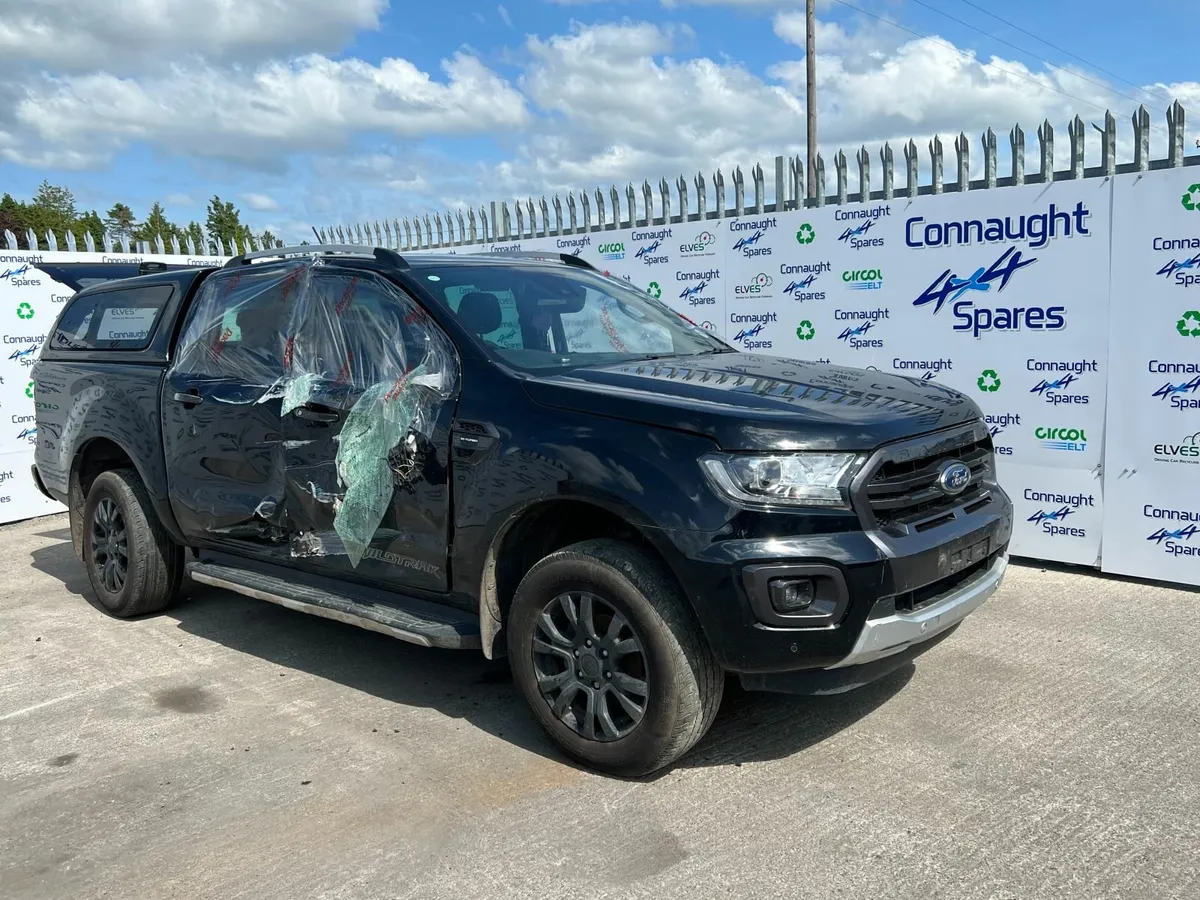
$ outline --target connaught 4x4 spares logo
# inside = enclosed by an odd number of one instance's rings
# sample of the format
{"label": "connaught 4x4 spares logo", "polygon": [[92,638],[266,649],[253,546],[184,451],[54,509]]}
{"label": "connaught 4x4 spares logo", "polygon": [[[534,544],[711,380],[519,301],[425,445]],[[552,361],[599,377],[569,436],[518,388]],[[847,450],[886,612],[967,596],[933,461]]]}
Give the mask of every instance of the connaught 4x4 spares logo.
{"label": "connaught 4x4 spares logo", "polygon": [[1094,494],[1066,494],[1050,491],[1042,491],[1026,488],[1023,492],[1023,498],[1036,506],[1033,512],[1027,516],[1026,521],[1036,526],[1044,535],[1054,538],[1085,538],[1087,534],[1085,528],[1076,524],[1074,516],[1081,509],[1094,507],[1095,503]]}
{"label": "connaught 4x4 spares logo", "polygon": [[675,276],[676,282],[682,286],[677,298],[693,307],[711,305],[715,305],[717,293],[719,289],[716,284],[720,277],[720,270],[715,268],[702,271],[677,271]]}
{"label": "connaught 4x4 spares logo", "polygon": [[771,255],[773,251],[770,247],[765,246],[763,239],[769,230],[777,226],[777,218],[772,216],[749,220],[733,219],[729,221],[728,227],[731,234],[735,239],[731,249],[748,259],[758,257]]}
{"label": "connaught 4x4 spares logo", "polygon": [[838,238],[839,242],[856,250],[883,247],[885,243],[884,239],[876,234],[872,234],[872,230],[881,219],[891,215],[890,203],[865,209],[841,208],[835,210],[835,220],[841,222],[854,222],[858,224],[846,226]]}
{"label": "connaught 4x4 spares logo", "polygon": [[5,282],[15,287],[21,287],[40,286],[41,280],[36,276],[40,273],[26,262],[18,266],[12,267],[0,267],[0,282]]}
{"label": "connaught 4x4 spares logo", "polygon": [[669,249],[666,243],[672,236],[673,231],[670,227],[653,230],[634,230],[631,235],[631,240],[636,244],[640,245],[634,255],[636,260],[647,265],[662,264],[669,263]]}
{"label": "connaught 4x4 spares logo", "polygon": [[1144,504],[1142,512],[1144,518],[1150,519],[1154,529],[1146,538],[1166,554],[1173,556],[1200,556],[1200,528],[1196,527],[1200,520],[1200,513],[1190,510],[1156,506],[1152,504]]}
{"label": "connaught 4x4 spares logo", "polygon": [[879,336],[877,329],[878,324],[890,318],[890,310],[881,307],[870,310],[847,310],[835,309],[833,318],[844,325],[837,338],[854,350],[880,348],[884,346],[884,342]]}
{"label": "connaught 4x4 spares logo", "polygon": [[1200,409],[1200,368],[1200,364],[1188,362],[1175,362],[1153,359],[1148,362],[1148,370],[1151,374],[1171,376],[1171,380],[1165,382],[1152,392],[1151,396],[1169,404],[1171,408],[1181,411]]}
{"label": "connaught 4x4 spares logo", "polygon": [[740,343],[746,350],[754,350],[771,349],[772,341],[765,333],[768,325],[777,322],[777,312],[764,312],[762,313],[730,313],[730,325],[737,325],[738,329],[733,338],[734,343]]}
{"label": "connaught 4x4 spares logo", "polygon": [[1050,405],[1087,405],[1090,401],[1089,395],[1083,391],[1080,383],[1084,375],[1098,372],[1098,361],[1083,359],[1070,361],[1054,360],[1040,360],[1031,358],[1026,361],[1027,370],[1041,376],[1028,392],[1037,396]]}
{"label": "connaught 4x4 spares logo", "polygon": [[820,276],[831,271],[831,261],[822,261],[814,263],[781,264],[779,268],[780,275],[788,279],[786,285],[782,290],[782,294],[796,301],[824,300],[826,295],[824,290],[815,290],[814,285]]}

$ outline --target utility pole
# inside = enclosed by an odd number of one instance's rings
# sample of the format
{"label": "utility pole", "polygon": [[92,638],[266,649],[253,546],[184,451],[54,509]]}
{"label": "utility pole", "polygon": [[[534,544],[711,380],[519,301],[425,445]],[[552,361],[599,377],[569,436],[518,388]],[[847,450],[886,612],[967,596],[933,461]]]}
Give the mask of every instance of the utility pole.
{"label": "utility pole", "polygon": [[806,11],[806,80],[807,146],[807,198],[815,197],[817,190],[816,167],[817,145],[816,119],[817,109],[815,75],[816,71],[815,58],[815,0],[807,0]]}

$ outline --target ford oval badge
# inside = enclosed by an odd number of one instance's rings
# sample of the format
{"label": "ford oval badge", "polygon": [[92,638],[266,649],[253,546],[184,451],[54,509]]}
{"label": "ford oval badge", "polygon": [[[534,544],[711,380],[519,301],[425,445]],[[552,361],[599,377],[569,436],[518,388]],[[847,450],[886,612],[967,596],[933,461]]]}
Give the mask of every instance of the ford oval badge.
{"label": "ford oval badge", "polygon": [[937,486],[946,494],[952,496],[962,493],[971,481],[972,474],[970,468],[960,461],[952,461],[943,465],[937,479]]}

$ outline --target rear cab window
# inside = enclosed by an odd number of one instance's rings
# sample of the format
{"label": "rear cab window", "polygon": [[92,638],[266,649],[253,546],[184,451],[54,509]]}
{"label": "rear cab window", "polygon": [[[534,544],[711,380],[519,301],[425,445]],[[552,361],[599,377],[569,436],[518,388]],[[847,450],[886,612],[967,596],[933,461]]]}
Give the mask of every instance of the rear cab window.
{"label": "rear cab window", "polygon": [[118,350],[133,351],[144,350],[149,346],[164,308],[176,290],[175,284],[166,283],[87,293],[76,296],[63,313],[50,340],[51,348],[61,350]]}

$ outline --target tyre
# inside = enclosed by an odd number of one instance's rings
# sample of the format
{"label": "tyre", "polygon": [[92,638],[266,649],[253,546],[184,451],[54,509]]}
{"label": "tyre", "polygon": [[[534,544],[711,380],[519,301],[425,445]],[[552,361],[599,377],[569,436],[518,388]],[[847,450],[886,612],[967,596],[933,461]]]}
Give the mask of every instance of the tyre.
{"label": "tyre", "polygon": [[171,603],[178,591],[183,569],[182,554],[159,523],[144,487],[134,469],[105,471],[95,479],[88,493],[83,512],[83,557],[90,583],[101,605],[113,616],[125,618],[161,611]]}
{"label": "tyre", "polygon": [[690,749],[709,729],[722,699],[724,677],[677,585],[654,557],[631,545],[616,540],[590,540],[559,550],[537,563],[520,582],[510,610],[507,626],[509,656],[513,677],[543,730],[569,756],[597,770],[621,776],[643,776],[671,764]]}

